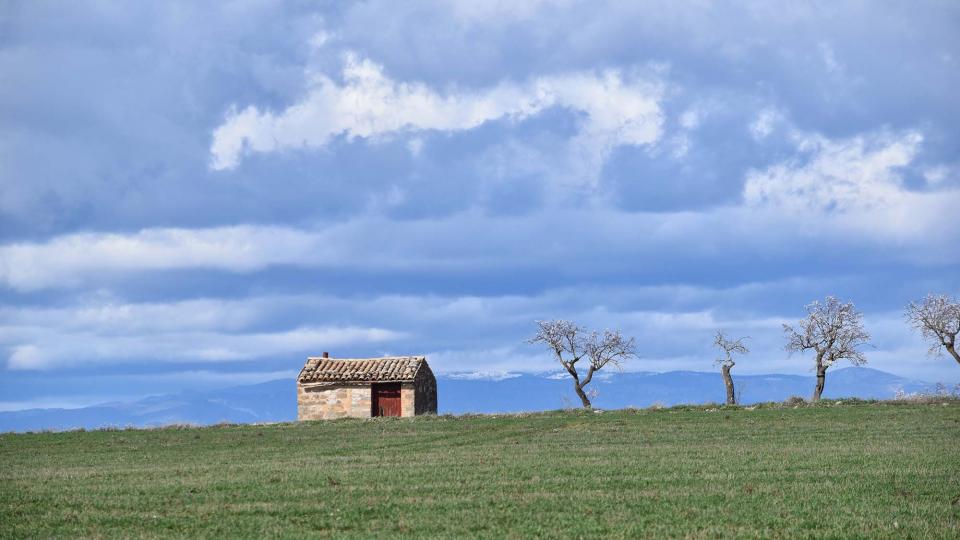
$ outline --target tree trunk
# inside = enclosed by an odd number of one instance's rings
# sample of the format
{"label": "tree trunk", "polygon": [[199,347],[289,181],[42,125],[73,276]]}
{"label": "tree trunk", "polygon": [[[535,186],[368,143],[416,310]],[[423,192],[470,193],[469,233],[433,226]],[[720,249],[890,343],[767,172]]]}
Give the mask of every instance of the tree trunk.
{"label": "tree trunk", "polygon": [[960,355],[956,349],[954,345],[950,344],[951,345],[946,345],[946,349],[954,358],[959,364],[960,362]]}
{"label": "tree trunk", "polygon": [[573,380],[575,391],[581,400],[583,408],[592,408],[591,403],[583,389],[592,377],[593,369],[590,370],[586,379],[582,383],[575,368],[572,364],[564,364]]}
{"label": "tree trunk", "polygon": [[735,405],[736,403],[734,385],[732,378],[730,374],[731,366],[723,365],[722,368],[722,374],[726,390],[726,405]]}
{"label": "tree trunk", "polygon": [[812,397],[812,402],[818,402],[821,396],[824,389],[826,368],[825,366],[819,365],[817,368],[817,374],[816,385],[814,393]]}
{"label": "tree trunk", "polygon": [[582,402],[582,406],[585,408],[592,408],[592,405],[586,394],[583,390],[581,386],[578,382],[575,382],[575,390],[577,394],[580,398]]}

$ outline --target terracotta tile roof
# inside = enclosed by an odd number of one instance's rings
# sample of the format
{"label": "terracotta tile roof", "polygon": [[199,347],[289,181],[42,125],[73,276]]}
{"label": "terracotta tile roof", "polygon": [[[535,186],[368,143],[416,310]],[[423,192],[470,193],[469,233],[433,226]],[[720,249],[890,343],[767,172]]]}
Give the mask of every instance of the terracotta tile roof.
{"label": "terracotta tile roof", "polygon": [[298,382],[396,382],[413,381],[420,367],[426,363],[426,358],[422,356],[410,356],[406,357],[390,357],[363,359],[349,359],[309,357],[298,377]]}

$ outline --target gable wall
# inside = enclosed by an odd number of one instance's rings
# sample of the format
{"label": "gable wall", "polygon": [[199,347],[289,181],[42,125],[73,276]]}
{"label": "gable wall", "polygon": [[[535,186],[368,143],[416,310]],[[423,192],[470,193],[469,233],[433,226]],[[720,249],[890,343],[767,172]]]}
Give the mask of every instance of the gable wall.
{"label": "gable wall", "polygon": [[418,372],[413,384],[415,388],[415,400],[414,407],[411,408],[416,415],[425,414],[437,414],[437,384],[436,379],[429,367],[425,364]]}

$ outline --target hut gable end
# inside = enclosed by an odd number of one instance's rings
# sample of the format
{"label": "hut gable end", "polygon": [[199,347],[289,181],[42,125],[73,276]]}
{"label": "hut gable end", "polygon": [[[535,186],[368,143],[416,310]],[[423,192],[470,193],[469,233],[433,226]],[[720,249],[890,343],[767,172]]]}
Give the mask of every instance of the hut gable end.
{"label": "hut gable end", "polygon": [[310,420],[349,417],[392,416],[409,416],[436,412],[436,380],[423,356],[386,357],[382,358],[332,358],[324,357],[309,357],[297,377],[298,420]]}

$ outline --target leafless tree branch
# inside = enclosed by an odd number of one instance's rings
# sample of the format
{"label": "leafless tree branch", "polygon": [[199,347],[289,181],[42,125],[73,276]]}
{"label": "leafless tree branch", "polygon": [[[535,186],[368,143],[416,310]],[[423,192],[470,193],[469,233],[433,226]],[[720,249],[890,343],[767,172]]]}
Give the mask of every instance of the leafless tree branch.
{"label": "leafless tree branch", "polygon": [[750,352],[747,346],[743,343],[746,339],[750,339],[749,336],[733,339],[728,339],[723,330],[718,330],[715,335],[714,346],[720,349],[724,356],[715,360],[716,365],[733,367],[735,365],[734,354],[746,354]]}
{"label": "leafless tree branch", "polygon": [[[543,344],[551,350],[558,361],[573,378],[576,393],[580,398],[584,407],[591,407],[590,399],[584,389],[591,381],[594,373],[611,363],[620,369],[623,361],[636,357],[634,338],[624,338],[619,330],[592,331],[588,332],[585,328],[565,320],[536,321],[538,328],[537,333],[527,341],[532,344]],[[576,366],[583,359],[587,359],[588,365],[586,373],[582,378]]]}
{"label": "leafless tree branch", "polygon": [[920,331],[922,336],[930,345],[929,351],[931,355],[940,355],[945,348],[955,359],[960,364],[960,354],[956,349],[956,339],[960,329],[960,301],[945,294],[929,294],[919,302],[910,302],[905,311],[905,317],[914,328]]}
{"label": "leafless tree branch", "polygon": [[826,370],[838,361],[845,359],[856,365],[866,364],[867,360],[859,348],[869,343],[870,336],[863,326],[861,313],[857,311],[852,303],[843,303],[829,295],[823,303],[816,301],[806,306],[807,316],[798,322],[797,327],[784,324],[783,328],[787,342],[785,349],[791,353],[797,352],[814,351],[817,371],[817,384],[813,397],[814,401],[819,399],[823,389]]}

